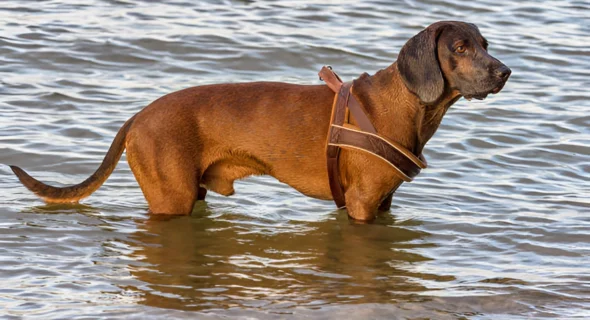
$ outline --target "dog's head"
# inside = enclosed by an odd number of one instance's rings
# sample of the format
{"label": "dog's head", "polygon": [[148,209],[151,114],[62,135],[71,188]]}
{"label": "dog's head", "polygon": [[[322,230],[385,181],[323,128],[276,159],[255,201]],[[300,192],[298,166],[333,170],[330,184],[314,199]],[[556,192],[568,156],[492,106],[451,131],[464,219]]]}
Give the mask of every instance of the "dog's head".
{"label": "dog's head", "polygon": [[510,69],[487,52],[487,41],[480,33],[478,28],[473,24],[451,21],[435,22],[408,41],[401,50],[397,62],[400,74],[407,88],[419,97],[424,104],[433,104],[441,97],[445,90],[445,85],[448,89],[455,90],[465,98],[485,99],[489,93],[498,93],[503,87],[511,73]]}

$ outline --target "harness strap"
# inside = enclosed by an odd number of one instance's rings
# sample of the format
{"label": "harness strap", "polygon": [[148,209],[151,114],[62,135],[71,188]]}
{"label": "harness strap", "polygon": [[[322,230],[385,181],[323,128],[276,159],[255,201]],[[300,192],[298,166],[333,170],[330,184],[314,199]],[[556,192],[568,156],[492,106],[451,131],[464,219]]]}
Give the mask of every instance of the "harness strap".
{"label": "harness strap", "polygon": [[[366,152],[383,160],[391,166],[398,177],[406,182],[411,182],[415,176],[419,174],[422,169],[427,167],[423,155],[416,156],[404,147],[396,143],[378,135],[363,107],[351,93],[352,89],[352,82],[342,83],[341,79],[332,71],[331,67],[324,66],[319,73],[320,79],[324,81],[336,94],[333,105],[326,152],[330,187],[333,198],[338,208],[345,207],[345,200],[344,189],[341,182],[338,161],[341,148],[347,148]],[[344,127],[344,123],[347,119],[347,108],[352,113],[361,130]]]}
{"label": "harness strap", "polygon": [[325,66],[320,70],[319,74],[320,80],[324,81],[334,92],[338,93],[342,84],[342,81],[338,75],[334,72],[332,70],[331,66]]}
{"label": "harness strap", "polygon": [[[396,172],[400,178],[406,182],[411,182],[415,176],[419,174],[422,168],[404,153],[404,149],[400,150],[399,147],[384,139],[376,135],[370,134],[350,128],[333,125],[331,130],[328,145],[343,148],[349,148],[359,150],[376,156],[387,162]],[[414,156],[412,157],[417,161],[420,161]]]}
{"label": "harness strap", "polygon": [[[346,92],[342,94],[342,98],[346,95],[347,103],[342,109],[346,112],[348,106],[348,108],[356,120],[361,130],[375,134],[377,133],[369,118],[368,118],[364,109],[354,96],[350,95],[350,88],[348,88]],[[342,89],[343,83],[339,76],[334,72],[330,66],[325,66],[319,71],[320,80],[323,80],[334,92],[339,93]],[[345,113],[342,120],[347,118]],[[350,87],[352,87],[352,83],[350,83]]]}
{"label": "harness strap", "polygon": [[349,92],[350,96],[348,103],[348,108],[352,114],[362,131],[374,134],[377,134],[376,130],[368,117],[366,112],[355,97]]}
{"label": "harness strap", "polygon": [[[345,202],[344,189],[341,182],[338,162],[340,153],[340,147],[335,145],[329,145],[330,139],[328,139],[328,143],[326,151],[329,181],[332,196],[338,208],[345,207]],[[344,123],[346,115],[346,107],[350,93],[350,89],[353,84],[349,82],[340,85],[339,90],[337,91],[332,110],[331,123],[337,125],[342,126]],[[332,136],[334,128],[331,124],[328,137],[328,138]]]}

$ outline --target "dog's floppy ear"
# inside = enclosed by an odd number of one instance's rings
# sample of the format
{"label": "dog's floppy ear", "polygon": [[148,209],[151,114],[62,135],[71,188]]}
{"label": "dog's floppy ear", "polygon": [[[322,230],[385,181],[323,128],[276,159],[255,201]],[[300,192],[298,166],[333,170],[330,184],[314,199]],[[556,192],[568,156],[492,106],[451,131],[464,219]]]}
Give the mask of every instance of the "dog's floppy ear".
{"label": "dog's floppy ear", "polygon": [[404,83],[409,90],[418,96],[423,103],[430,104],[436,101],[442,94],[444,90],[444,80],[437,56],[437,40],[442,31],[445,24],[440,23],[436,23],[425,29],[409,40],[403,47],[399,53],[397,63],[400,74]]}

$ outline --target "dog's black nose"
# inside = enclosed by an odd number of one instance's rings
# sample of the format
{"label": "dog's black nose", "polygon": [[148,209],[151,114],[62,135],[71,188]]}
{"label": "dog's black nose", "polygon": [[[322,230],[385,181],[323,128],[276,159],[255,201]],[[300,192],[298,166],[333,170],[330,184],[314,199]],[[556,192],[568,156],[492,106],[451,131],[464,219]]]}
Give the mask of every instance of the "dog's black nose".
{"label": "dog's black nose", "polygon": [[511,74],[511,69],[504,65],[503,65],[497,69],[496,70],[496,75],[504,81],[506,81]]}

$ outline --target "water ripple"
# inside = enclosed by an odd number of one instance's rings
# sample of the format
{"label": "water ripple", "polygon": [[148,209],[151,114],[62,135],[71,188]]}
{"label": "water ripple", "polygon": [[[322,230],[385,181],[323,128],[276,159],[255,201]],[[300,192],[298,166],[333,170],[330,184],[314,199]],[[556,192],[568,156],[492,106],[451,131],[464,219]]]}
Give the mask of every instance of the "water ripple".
{"label": "water ripple", "polygon": [[399,188],[391,211],[367,226],[352,223],[329,202],[307,198],[270,177],[249,178],[236,184],[237,195],[228,198],[210,193],[207,203],[199,203],[191,217],[168,219],[146,216],[147,206],[125,160],[100,190],[79,205],[44,205],[20,185],[8,167],[0,164],[0,277],[0,318],[225,318],[230,317],[273,318],[439,318],[587,318],[589,310],[587,258],[590,254],[590,185],[590,95],[589,2],[562,0],[540,2],[431,0],[379,1],[175,1],[159,2],[136,0],[26,2],[4,1],[0,10],[0,163],[21,165],[41,180],[58,185],[81,182],[98,166],[114,135],[127,118],[161,95],[190,86],[223,82],[263,80],[318,84],[317,71],[324,64],[333,65],[345,80],[383,68],[392,63],[406,40],[437,19],[475,21],[490,43],[490,52],[511,67],[514,73],[502,93],[482,102],[460,101],[453,106],[425,151],[431,167],[412,183]]}

